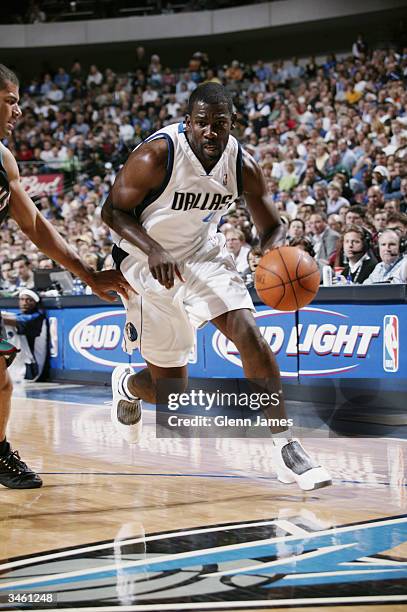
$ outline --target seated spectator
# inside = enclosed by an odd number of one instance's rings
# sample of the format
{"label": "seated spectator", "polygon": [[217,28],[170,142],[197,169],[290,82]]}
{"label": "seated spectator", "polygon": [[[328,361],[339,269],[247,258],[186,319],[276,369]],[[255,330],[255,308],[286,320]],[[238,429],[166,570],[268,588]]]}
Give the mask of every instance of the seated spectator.
{"label": "seated spectator", "polygon": [[402,213],[394,213],[389,215],[386,222],[385,227],[386,229],[390,229],[394,231],[399,234],[402,240],[405,240],[407,237],[407,215]]}
{"label": "seated spectator", "polygon": [[331,182],[328,186],[327,214],[336,213],[339,211],[342,206],[349,205],[349,201],[341,195],[342,193],[342,189],[341,185],[337,182]]}
{"label": "seated spectator", "polygon": [[400,236],[392,230],[385,230],[379,237],[379,253],[382,261],[376,265],[373,271],[365,281],[363,284],[368,284],[392,282],[394,278],[398,278],[398,277],[403,260],[403,256],[400,250]]}
{"label": "seated spectator", "polygon": [[[363,228],[356,225],[345,227],[342,238],[342,245],[344,258],[347,263],[342,272],[345,279],[349,279],[354,284],[362,284],[370,275],[376,267],[377,261],[369,254],[370,244],[370,234]],[[340,255],[340,250],[338,249],[337,259],[334,266],[341,266]]]}
{"label": "seated spectator", "polygon": [[382,209],[384,205],[383,193],[378,185],[375,185],[370,187],[367,191],[367,210],[369,214],[373,214],[378,209]]}
{"label": "seated spectator", "polygon": [[387,200],[384,204],[384,209],[387,213],[388,215],[396,213],[400,213],[400,201],[396,199],[390,199],[392,200]]}
{"label": "seated spectator", "polygon": [[33,381],[38,380],[44,370],[47,360],[49,344],[48,322],[44,313],[39,310],[40,304],[40,298],[37,293],[25,288],[19,291],[19,304],[20,312],[16,314],[1,310],[1,316],[5,329],[7,339],[20,350],[9,371],[14,380],[22,380]]}
{"label": "seated spectator", "polygon": [[232,229],[225,232],[226,244],[227,249],[232,256],[238,272],[243,276],[247,273],[248,269],[247,257],[251,247],[245,243],[244,233],[237,229]]}
{"label": "seated spectator", "polygon": [[377,235],[383,231],[386,228],[388,215],[387,214],[387,213],[384,209],[380,210],[380,209],[375,212],[373,219],[373,224]]}
{"label": "seated spectator", "polygon": [[247,255],[248,270],[244,277],[245,283],[248,288],[254,286],[254,277],[257,266],[262,257],[263,253],[259,246],[255,246],[250,249]]}
{"label": "seated spectator", "polygon": [[328,215],[328,224],[329,228],[336,232],[340,234],[342,231],[343,224],[341,216],[338,214],[331,213],[333,214]]}
{"label": "seated spectator", "polygon": [[287,236],[287,241],[288,245],[292,239],[297,239],[301,238],[305,236],[305,224],[303,220],[299,218],[290,221]]}
{"label": "seated spectator", "polygon": [[7,292],[11,293],[16,291],[16,282],[15,275],[13,267],[13,262],[9,259],[3,259],[0,269],[1,269],[1,278],[0,289]]}
{"label": "seated spectator", "polygon": [[389,173],[386,167],[381,165],[377,165],[379,166],[374,167],[372,173],[372,178],[374,183],[379,187],[383,194],[389,193],[390,188],[389,177]]}
{"label": "seated spectator", "polygon": [[323,265],[328,264],[330,257],[335,253],[340,236],[338,233],[330,229],[327,223],[327,217],[325,213],[315,213],[311,215],[310,222],[310,226],[312,234],[312,241],[315,253],[315,259]]}
{"label": "seated spectator", "polygon": [[20,289],[20,288],[25,287],[25,288],[34,289],[34,275],[30,265],[29,258],[25,255],[20,255],[14,259],[13,264],[13,273],[16,279],[16,287]]}
{"label": "seated spectator", "polygon": [[282,177],[279,182],[279,189],[283,191],[287,191],[289,192],[297,185],[298,181],[298,177],[296,176],[294,163],[290,162],[285,162],[285,173]]}
{"label": "seated spectator", "polygon": [[345,225],[364,225],[365,221],[366,213],[365,209],[361,206],[353,206],[345,213]]}

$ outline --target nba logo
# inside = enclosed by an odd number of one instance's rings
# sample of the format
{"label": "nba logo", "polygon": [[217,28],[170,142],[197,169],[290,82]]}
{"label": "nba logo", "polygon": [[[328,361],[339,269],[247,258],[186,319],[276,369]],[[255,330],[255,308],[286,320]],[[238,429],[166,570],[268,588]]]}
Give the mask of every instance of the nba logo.
{"label": "nba logo", "polygon": [[399,332],[398,317],[395,315],[386,315],[384,319],[383,354],[383,367],[385,372],[397,372],[399,365]]}

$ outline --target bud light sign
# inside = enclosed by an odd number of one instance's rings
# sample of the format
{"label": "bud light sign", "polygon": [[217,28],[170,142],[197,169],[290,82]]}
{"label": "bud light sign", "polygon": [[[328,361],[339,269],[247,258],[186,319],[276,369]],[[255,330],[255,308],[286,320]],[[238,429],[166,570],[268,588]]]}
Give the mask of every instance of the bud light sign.
{"label": "bud light sign", "polygon": [[[69,333],[69,344],[74,353],[72,361],[75,365],[73,369],[80,367],[87,369],[93,369],[90,362],[99,366],[105,366],[114,367],[119,364],[129,362],[129,357],[122,350],[122,335],[126,317],[124,309],[117,310],[100,310],[79,320],[71,329]],[[140,367],[145,365],[138,352],[133,355],[134,367]]]}
{"label": "bud light sign", "polygon": [[[342,306],[338,307],[307,307],[298,312],[298,326],[294,314],[267,309],[259,309],[255,316],[262,335],[276,356],[283,377],[290,378],[301,376],[313,377],[330,376],[342,376],[360,378],[383,377],[384,372],[394,374],[399,371],[399,333],[398,318],[396,314],[386,315],[383,320],[383,314],[390,306]],[[223,336],[218,330],[212,334],[212,346],[216,355],[238,368],[242,367],[240,356],[234,344]],[[391,309],[396,310],[401,307],[395,306]],[[234,376],[238,375],[235,367]]]}

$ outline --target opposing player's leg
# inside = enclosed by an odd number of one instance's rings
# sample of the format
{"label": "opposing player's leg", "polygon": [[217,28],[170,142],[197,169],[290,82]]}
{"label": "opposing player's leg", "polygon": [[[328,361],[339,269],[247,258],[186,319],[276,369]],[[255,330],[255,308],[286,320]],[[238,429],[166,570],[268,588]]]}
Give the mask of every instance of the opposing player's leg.
{"label": "opposing player's leg", "polygon": [[10,414],[10,410],[12,389],[12,383],[6,367],[12,362],[16,352],[16,349],[6,341],[0,339],[0,484],[6,487],[20,489],[41,487],[42,481],[39,476],[32,471],[28,467],[20,458],[18,452],[12,450],[10,445],[6,438],[6,429]]}
{"label": "opposing player's leg", "polygon": [[182,392],[186,387],[188,380],[187,366],[164,368],[147,362],[147,368],[135,374],[131,367],[127,365],[116,366],[112,374],[112,382],[113,400],[111,412],[112,421],[122,437],[130,443],[136,443],[140,440],[142,429],[142,401],[156,404],[157,396],[157,382],[171,379],[172,388],[176,382],[178,392]]}
{"label": "opposing player's leg", "polygon": [[[241,356],[243,368],[246,378],[253,381],[255,385],[270,393],[279,393],[279,406],[270,406],[262,409],[268,418],[285,419],[286,415],[279,369],[275,357],[266,341],[261,335],[251,311],[247,309],[239,309],[224,313],[211,321],[229,339],[234,343]],[[274,463],[279,480],[287,484],[295,482],[304,490],[311,490],[328,486],[332,483],[329,473],[311,459],[298,440],[292,438],[289,428],[280,426],[271,428],[273,444],[272,451]]]}

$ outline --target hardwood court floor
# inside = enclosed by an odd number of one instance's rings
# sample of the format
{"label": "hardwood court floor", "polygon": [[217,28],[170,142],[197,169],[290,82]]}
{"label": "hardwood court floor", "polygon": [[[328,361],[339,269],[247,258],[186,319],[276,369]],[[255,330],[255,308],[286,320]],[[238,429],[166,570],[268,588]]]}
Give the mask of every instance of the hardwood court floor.
{"label": "hardwood court floor", "polygon": [[309,609],[367,611],[405,609],[407,566],[406,475],[406,442],[399,439],[330,438],[304,440],[304,445],[333,474],[334,486],[306,494],[295,486],[277,483],[265,440],[213,439],[155,439],[154,412],[146,410],[143,437],[139,445],[130,447],[118,438],[109,421],[108,390],[44,385],[39,392],[13,400],[13,416],[8,437],[29,465],[41,473],[45,485],[39,490],[13,491],[0,487],[0,603],[0,610],[20,608],[4,603],[5,594],[16,590],[28,593],[56,593],[59,601],[49,609],[148,610],[262,610]]}

